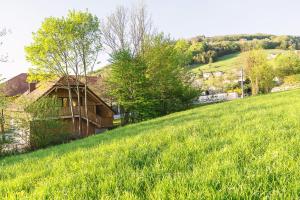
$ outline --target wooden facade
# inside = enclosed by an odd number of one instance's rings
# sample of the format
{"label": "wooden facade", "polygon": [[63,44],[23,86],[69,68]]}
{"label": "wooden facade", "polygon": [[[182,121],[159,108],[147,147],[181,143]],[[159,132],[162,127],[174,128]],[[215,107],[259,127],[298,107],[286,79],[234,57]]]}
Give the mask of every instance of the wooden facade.
{"label": "wooden facade", "polygon": [[[85,110],[84,85],[81,81],[79,85],[80,95],[80,107],[78,104],[78,99],[77,90],[74,78],[69,77],[68,84],[66,78],[61,78],[54,83],[49,85],[43,89],[39,89],[39,87],[34,91],[27,94],[28,97],[32,97],[37,100],[43,97],[50,97],[55,96],[59,102],[60,109],[58,118],[64,121],[70,133],[78,132],[78,126],[81,125],[81,136],[85,136],[97,133],[104,129],[108,129],[113,127],[113,121],[114,111],[93,91],[87,87],[87,105],[88,111],[87,116]],[[67,85],[70,84],[71,90],[73,112],[75,119],[75,128],[73,123],[71,109],[69,103],[69,91]],[[89,122],[89,129],[87,132],[87,119]],[[78,122],[81,121],[81,124]]]}
{"label": "wooden facade", "polygon": [[[99,97],[89,90],[88,89],[87,101],[88,114],[86,115],[84,103],[84,91],[82,87],[81,90],[80,99],[81,106],[78,105],[77,93],[72,92],[72,96],[73,112],[75,119],[75,126],[78,127],[79,125],[79,119],[81,116],[81,127],[83,135],[88,135],[92,134],[97,133],[98,130],[105,128],[105,129],[113,127],[113,117],[114,113]],[[59,87],[50,92],[48,95],[51,96],[55,95],[59,101],[61,105],[60,111],[58,116],[65,121],[72,130],[73,126],[71,109],[69,105],[69,100],[68,89]],[[87,124],[86,126],[87,118],[89,121],[89,130],[87,133]]]}

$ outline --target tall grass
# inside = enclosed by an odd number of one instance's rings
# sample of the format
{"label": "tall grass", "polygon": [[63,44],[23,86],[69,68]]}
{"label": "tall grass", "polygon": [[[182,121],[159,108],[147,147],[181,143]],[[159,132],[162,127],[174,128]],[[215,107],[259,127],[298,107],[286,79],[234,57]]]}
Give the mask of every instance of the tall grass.
{"label": "tall grass", "polygon": [[280,198],[284,199],[299,198],[300,192],[300,90],[285,92],[212,105],[205,106],[117,129],[98,135],[70,143],[22,155],[14,156],[0,160],[0,199],[152,199],[241,199]]}

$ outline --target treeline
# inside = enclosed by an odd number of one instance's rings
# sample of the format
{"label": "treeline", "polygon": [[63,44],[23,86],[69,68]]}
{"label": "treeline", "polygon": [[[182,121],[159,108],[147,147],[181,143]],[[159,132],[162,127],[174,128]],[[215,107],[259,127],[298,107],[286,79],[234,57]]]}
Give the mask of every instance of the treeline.
{"label": "treeline", "polygon": [[189,40],[180,40],[178,41],[183,47],[184,45],[189,58],[189,65],[198,64],[202,64],[211,63],[215,61],[220,57],[226,55],[238,52],[242,52],[247,51],[254,49],[272,49],[295,50],[300,50],[300,37],[296,36],[291,36],[287,35],[279,36],[267,34],[241,34],[237,35],[230,35],[210,37],[198,36]]}
{"label": "treeline", "polygon": [[30,71],[30,78],[41,81],[53,77],[67,77],[72,74],[75,79],[76,88],[71,88],[66,78],[68,92],[75,90],[74,96],[69,92],[69,99],[70,113],[74,110],[72,103],[73,96],[78,99],[77,105],[85,107],[85,115],[88,116],[86,92],[84,92],[83,103],[81,103],[80,82],[80,77],[84,77],[85,91],[87,87],[87,75],[93,73],[93,67],[98,60],[98,56],[100,52],[109,54],[110,67],[105,76],[102,76],[101,97],[111,100],[111,105],[118,105],[120,111],[122,125],[133,123],[160,116],[188,108],[199,94],[199,90],[192,85],[192,77],[186,66],[190,58],[185,47],[183,48],[173,40],[161,33],[154,31],[151,19],[144,4],[138,4],[130,8],[119,6],[108,16],[100,21],[96,16],[88,12],[72,11],[65,17],[53,17],[45,19],[41,27],[33,36],[33,43],[25,48],[26,58],[34,66]]}
{"label": "treeline", "polygon": [[271,92],[273,88],[281,85],[288,86],[298,84],[300,83],[300,57],[298,51],[284,51],[274,57],[274,59],[269,59],[268,53],[261,49],[255,49],[248,51],[244,52],[240,54],[241,65],[244,71],[243,77],[244,76],[243,88],[241,88],[241,71],[237,74],[238,71],[228,71],[222,76],[213,76],[203,82],[200,89],[208,91],[212,90],[212,93],[235,92],[241,95],[243,91],[247,95],[252,95],[265,94]]}
{"label": "treeline", "polygon": [[224,41],[231,41],[248,40],[252,40],[256,39],[259,40],[266,39],[270,39],[276,35],[267,34],[263,34],[260,33],[256,34],[242,34],[224,35],[220,36],[206,37],[204,35],[198,36],[195,37],[190,40],[195,40],[200,42],[201,41],[217,42]]}
{"label": "treeline", "polygon": [[[273,60],[268,60],[266,52],[259,50],[250,50],[252,51],[245,52],[242,56],[244,61],[243,65],[245,66],[245,72],[247,77],[250,81],[251,89],[251,94],[256,95],[262,93],[269,93],[274,86],[276,86],[277,82],[283,82],[284,79],[289,76],[299,74],[300,72],[300,57],[296,52],[290,51],[285,52],[280,54]],[[277,81],[274,80],[277,79]]]}

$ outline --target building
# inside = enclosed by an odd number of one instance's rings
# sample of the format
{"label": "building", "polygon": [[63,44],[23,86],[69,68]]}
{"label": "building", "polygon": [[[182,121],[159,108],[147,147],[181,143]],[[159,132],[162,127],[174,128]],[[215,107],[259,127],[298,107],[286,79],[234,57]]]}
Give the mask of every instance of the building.
{"label": "building", "polygon": [[[40,134],[41,138],[46,138],[54,134],[58,136],[62,134],[66,136],[70,139],[74,139],[102,132],[113,127],[114,112],[110,106],[100,98],[98,89],[99,77],[88,77],[87,98],[88,112],[86,115],[84,103],[85,105],[84,92],[85,84],[82,82],[76,82],[75,77],[70,75],[69,78],[65,77],[59,78],[53,81],[34,83],[27,83],[26,79],[18,78],[13,78],[14,81],[10,81],[5,82],[6,88],[14,88],[9,84],[21,84],[25,87],[24,81],[27,86],[27,90],[15,90],[14,93],[7,93],[6,95],[15,97],[9,108],[5,110],[6,117],[8,115],[6,126],[7,131],[6,135],[13,139],[13,142],[7,146],[7,150],[22,150],[30,146],[33,147],[31,136],[33,135]],[[31,113],[27,112],[28,105],[30,105],[44,97],[54,97],[58,100],[55,115],[56,116],[41,120],[38,119],[32,120]],[[49,128],[47,121],[51,121],[53,119],[60,124],[64,125],[58,129],[54,127]],[[71,90],[73,114],[72,116],[69,94],[68,85],[70,85]],[[77,85],[76,83],[80,83],[78,85],[80,93],[80,106],[78,105],[78,101],[76,89]],[[16,101],[26,99],[24,106]],[[24,121],[24,116],[29,118]],[[89,121],[89,125],[87,129],[87,121]],[[79,134],[79,127],[81,127],[81,131]],[[61,140],[62,142],[66,140]],[[54,143],[59,143],[58,141]]]}
{"label": "building", "polygon": [[[6,96],[8,96],[10,97],[22,95],[24,93],[29,90],[30,85],[27,81],[28,74],[26,73],[22,73],[6,81],[2,84],[1,83],[0,92],[2,93]],[[31,86],[33,85],[32,83]]]}
{"label": "building", "polygon": [[[88,116],[85,112],[84,101],[84,89],[85,85],[81,82],[79,83],[80,93],[80,98],[81,106],[78,105],[77,93],[75,91],[76,83],[73,77],[69,77],[69,82],[70,86],[73,90],[71,94],[72,94],[72,99],[73,109],[76,125],[77,128],[79,125],[79,119],[81,116],[81,126],[83,135],[87,135],[94,134],[98,132],[102,129],[107,129],[113,127],[113,119],[114,111],[94,92],[87,86],[87,98]],[[60,103],[61,108],[58,117],[66,122],[69,128],[69,132],[72,132],[72,119],[71,110],[69,104],[69,96],[67,86],[67,77],[63,77],[51,83],[37,85],[36,89],[28,92],[22,95],[34,101],[46,96],[50,97],[52,96],[56,96]],[[87,133],[86,127],[86,123],[88,119],[90,125]]]}
{"label": "building", "polygon": [[[108,129],[113,127],[113,121],[114,111],[89,87],[87,87],[87,100],[88,114],[86,115],[84,104],[84,91],[85,85],[80,81],[78,85],[80,92],[80,101],[81,106],[78,105],[78,102],[76,90],[75,90],[77,85],[74,77],[72,76],[67,77],[63,77],[53,81],[41,82],[36,84],[32,84],[27,83],[27,91],[24,92],[23,90],[17,93],[18,98],[22,98],[27,99],[31,102],[35,102],[44,97],[50,97],[54,96],[58,99],[60,107],[59,112],[57,119],[63,121],[65,125],[68,132],[73,133],[77,131],[80,125],[82,130],[81,134],[82,137],[100,132],[104,129]],[[75,119],[75,131],[74,128],[73,119],[69,102],[69,91],[67,86],[69,81],[71,92],[72,99],[73,115]],[[13,105],[9,108],[9,112],[25,112],[26,108],[22,107],[22,108]],[[97,82],[96,78],[90,77],[90,82],[96,84]],[[10,80],[4,84],[9,87]],[[87,130],[87,121],[89,121],[89,130]],[[78,123],[81,121],[81,124]]]}

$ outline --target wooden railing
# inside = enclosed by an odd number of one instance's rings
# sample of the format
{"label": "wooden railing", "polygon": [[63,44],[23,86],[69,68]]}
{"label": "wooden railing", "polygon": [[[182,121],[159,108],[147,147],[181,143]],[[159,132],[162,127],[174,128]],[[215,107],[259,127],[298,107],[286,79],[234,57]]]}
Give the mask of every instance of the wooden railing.
{"label": "wooden railing", "polygon": [[[80,111],[79,108],[79,106],[74,106],[73,109],[74,116],[78,116],[79,114],[79,110],[81,113],[81,117],[84,118],[88,119],[92,122],[98,124],[96,125],[101,126],[101,122],[102,120],[100,116],[96,115],[97,114],[93,111],[95,107],[93,106],[88,106],[88,116],[86,116],[85,107],[83,106],[80,107]],[[63,117],[70,117],[72,116],[71,111],[69,107],[62,107],[59,113],[60,116]]]}

